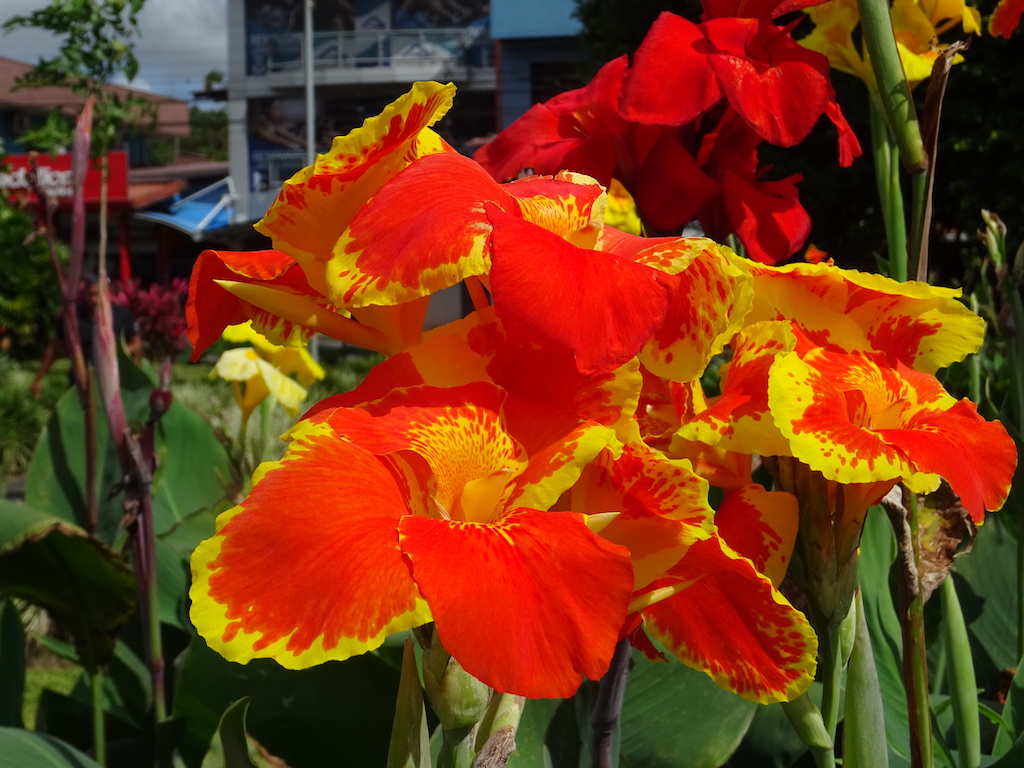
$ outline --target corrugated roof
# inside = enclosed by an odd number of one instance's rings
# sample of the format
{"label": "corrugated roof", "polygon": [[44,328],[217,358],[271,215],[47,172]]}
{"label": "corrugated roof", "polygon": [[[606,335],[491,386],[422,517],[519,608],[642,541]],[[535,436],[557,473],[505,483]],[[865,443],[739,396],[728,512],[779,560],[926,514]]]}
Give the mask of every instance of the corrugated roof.
{"label": "corrugated roof", "polygon": [[[0,56],[0,107],[28,110],[48,111],[60,106],[68,115],[77,115],[85,99],[67,89],[53,86],[14,89],[16,80],[30,71],[34,65]],[[189,102],[136,89],[115,85],[107,85],[108,89],[123,97],[132,94],[139,96],[156,105],[156,120],[154,128],[157,134],[168,136],[187,136],[189,132]]]}

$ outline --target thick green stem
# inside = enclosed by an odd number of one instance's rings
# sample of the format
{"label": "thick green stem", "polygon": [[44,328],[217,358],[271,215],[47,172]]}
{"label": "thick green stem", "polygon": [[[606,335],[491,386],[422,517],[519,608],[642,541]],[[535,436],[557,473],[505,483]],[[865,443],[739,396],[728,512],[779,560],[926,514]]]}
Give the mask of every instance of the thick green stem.
{"label": "thick green stem", "polygon": [[90,674],[91,682],[93,718],[93,732],[95,755],[95,761],[102,766],[106,765],[105,707],[104,684],[104,674],[102,669],[98,668]]}
{"label": "thick green stem", "polygon": [[809,694],[806,692],[793,701],[780,704],[783,710],[800,739],[809,747],[814,757],[817,768],[835,768],[834,744],[832,739],[827,732],[820,712],[811,700]]}
{"label": "thick green stem", "polygon": [[889,0],[857,0],[864,45],[869,56],[876,83],[878,97],[898,147],[904,165],[910,173],[928,169],[928,161],[912,96],[901,62],[891,21]]}
{"label": "thick green stem", "polygon": [[438,768],[472,768],[477,754],[475,745],[477,729],[475,725],[470,727],[452,730],[444,730],[442,745],[438,758]]}
{"label": "thick green stem", "polygon": [[900,183],[900,171],[897,150],[876,93],[870,98],[870,119],[873,154],[878,192],[888,246],[889,276],[901,282],[907,279],[907,238],[904,205]]}
{"label": "thick green stem", "polygon": [[960,768],[979,768],[981,757],[979,709],[977,694],[977,683],[974,671],[972,653],[964,619],[952,576],[946,578],[941,587],[941,596],[943,615],[943,634],[950,665],[950,689]]}

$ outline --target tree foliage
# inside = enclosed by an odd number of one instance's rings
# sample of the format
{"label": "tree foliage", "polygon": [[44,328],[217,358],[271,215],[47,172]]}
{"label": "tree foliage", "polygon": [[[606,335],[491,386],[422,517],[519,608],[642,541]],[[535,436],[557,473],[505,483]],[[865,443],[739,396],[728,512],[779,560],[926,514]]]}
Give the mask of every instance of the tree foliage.
{"label": "tree foliage", "polygon": [[138,14],[145,0],[53,0],[50,4],[29,14],[12,17],[1,26],[5,31],[22,28],[44,29],[63,40],[58,54],[50,59],[41,59],[33,70],[17,81],[16,87],[58,86],[67,88],[81,96],[94,95],[96,100],[92,135],[93,153],[102,156],[118,145],[127,126],[138,122],[151,112],[152,106],[144,98],[131,94],[123,96],[105,87],[119,73],[130,82],[138,73],[138,62],[133,50]]}

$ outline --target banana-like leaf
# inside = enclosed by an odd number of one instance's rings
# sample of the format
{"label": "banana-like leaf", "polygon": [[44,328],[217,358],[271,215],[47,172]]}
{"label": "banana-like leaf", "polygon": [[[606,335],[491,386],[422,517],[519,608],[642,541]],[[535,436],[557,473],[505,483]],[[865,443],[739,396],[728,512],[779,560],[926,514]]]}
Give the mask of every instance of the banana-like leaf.
{"label": "banana-like leaf", "polygon": [[135,580],[130,570],[117,554],[73,524],[23,505],[0,500],[0,593],[21,598],[44,608],[72,634],[80,660],[87,669],[94,670],[108,659],[113,651],[117,632],[135,610],[136,600]]}

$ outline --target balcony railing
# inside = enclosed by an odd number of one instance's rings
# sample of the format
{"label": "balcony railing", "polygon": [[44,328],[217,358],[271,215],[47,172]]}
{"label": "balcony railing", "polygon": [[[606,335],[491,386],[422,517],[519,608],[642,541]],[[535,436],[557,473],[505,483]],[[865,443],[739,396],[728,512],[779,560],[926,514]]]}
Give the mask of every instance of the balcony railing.
{"label": "balcony railing", "polygon": [[[382,67],[402,64],[456,62],[470,66],[493,67],[493,45],[486,26],[450,29],[381,30],[346,32],[316,32],[313,36],[314,65],[319,68],[352,67]],[[299,69],[304,65],[303,50],[303,35],[299,33],[252,35],[249,40],[248,74],[255,75]]]}

